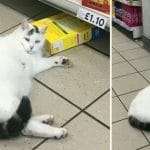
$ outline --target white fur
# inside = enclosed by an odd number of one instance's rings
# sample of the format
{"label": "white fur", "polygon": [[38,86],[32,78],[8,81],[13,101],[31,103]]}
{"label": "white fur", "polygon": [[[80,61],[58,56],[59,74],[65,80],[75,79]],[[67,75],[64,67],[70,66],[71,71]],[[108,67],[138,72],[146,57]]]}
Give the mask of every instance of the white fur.
{"label": "white fur", "polygon": [[139,92],[138,94],[132,102],[129,109],[128,115],[131,116],[132,116],[136,118],[140,121],[143,122],[150,122],[150,86],[147,87]]}
{"label": "white fur", "polygon": [[[19,28],[9,35],[4,37],[0,37],[0,122],[6,121],[12,117],[16,110],[19,105],[22,96],[29,96],[31,91],[32,83],[32,78],[38,73],[56,66],[63,66],[62,62],[65,58],[67,61],[67,57],[60,56],[49,58],[43,58],[42,55],[41,50],[44,44],[44,37],[43,35],[44,29],[40,29],[40,34],[35,34],[30,37],[30,41],[28,43],[24,38],[28,36],[27,32],[34,27],[30,24],[25,21]],[[39,117],[38,119],[34,117],[30,119],[28,124],[23,131],[25,135],[31,135],[41,137],[63,137],[68,132],[64,129],[51,127],[47,124],[43,124],[40,120],[45,120],[45,121],[49,118],[45,116],[46,117]],[[35,43],[36,39],[40,41],[40,43]]]}

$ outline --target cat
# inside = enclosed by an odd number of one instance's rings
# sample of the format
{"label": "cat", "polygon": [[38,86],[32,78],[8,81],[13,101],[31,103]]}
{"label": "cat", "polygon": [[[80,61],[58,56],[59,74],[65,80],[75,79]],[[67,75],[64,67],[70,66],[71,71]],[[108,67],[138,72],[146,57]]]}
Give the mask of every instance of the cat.
{"label": "cat", "polygon": [[60,66],[64,66],[69,64],[69,59],[63,56],[55,56],[48,58],[44,58],[42,55],[42,49],[44,45],[45,41],[44,34],[47,28],[40,28],[31,24],[27,21],[23,21],[21,25],[17,29],[11,33],[5,36],[0,37],[0,138],[9,138],[18,136],[22,134],[27,136],[31,136],[47,138],[55,138],[59,139],[67,135],[67,130],[64,128],[60,128],[49,126],[48,121],[52,123],[54,119],[53,115],[49,115],[33,116],[32,109],[29,97],[31,92],[32,84],[32,80],[35,75],[50,68]]}
{"label": "cat", "polygon": [[132,126],[141,130],[143,130],[150,131],[150,86],[149,86],[145,88],[138,93],[138,94],[131,103],[130,107],[129,108],[128,114],[129,118],[129,122],[131,125]]}

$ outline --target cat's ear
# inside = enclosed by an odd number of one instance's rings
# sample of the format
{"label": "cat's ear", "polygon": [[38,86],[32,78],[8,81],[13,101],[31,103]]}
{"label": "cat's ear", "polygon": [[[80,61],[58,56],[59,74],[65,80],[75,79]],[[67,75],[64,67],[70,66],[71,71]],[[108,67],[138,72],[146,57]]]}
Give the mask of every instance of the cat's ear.
{"label": "cat's ear", "polygon": [[26,19],[22,21],[24,22],[21,23],[21,26],[22,30],[29,30],[30,27],[28,21]]}
{"label": "cat's ear", "polygon": [[46,26],[44,27],[40,27],[39,29],[40,33],[44,34],[46,31],[48,27]]}

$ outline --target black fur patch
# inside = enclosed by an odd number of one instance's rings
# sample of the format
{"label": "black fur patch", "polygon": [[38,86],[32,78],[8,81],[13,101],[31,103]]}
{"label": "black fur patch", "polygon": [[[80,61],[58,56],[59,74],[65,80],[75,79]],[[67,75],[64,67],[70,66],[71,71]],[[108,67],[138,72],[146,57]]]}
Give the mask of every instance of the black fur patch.
{"label": "black fur patch", "polygon": [[32,111],[30,100],[27,96],[24,96],[22,99],[22,100],[19,107],[17,111],[17,113],[19,116],[23,121],[23,122],[27,122],[30,118],[31,117]]}
{"label": "black fur patch", "polygon": [[31,29],[28,33],[29,36],[33,35],[34,31],[34,29]]}
{"label": "black fur patch", "polygon": [[9,135],[7,131],[4,123],[0,123],[0,138],[3,138],[4,139],[9,137]]}
{"label": "black fur patch", "polygon": [[150,122],[142,122],[140,121],[134,117],[133,116],[129,116],[129,122],[132,127],[136,128],[141,130],[150,131]]}
{"label": "black fur patch", "polygon": [[37,26],[33,25],[35,29],[36,34],[37,33],[41,33],[39,31],[39,28]]}
{"label": "black fur patch", "polygon": [[39,28],[37,26],[33,25],[34,28],[29,31],[28,34],[30,36],[34,34],[35,33],[40,33],[39,30]]}
{"label": "black fur patch", "polygon": [[22,99],[20,104],[17,110],[15,115],[6,122],[4,123],[0,123],[0,138],[6,138],[15,137],[20,135],[22,130],[26,125],[31,116],[32,112],[31,105],[30,101],[28,97],[24,96]]}

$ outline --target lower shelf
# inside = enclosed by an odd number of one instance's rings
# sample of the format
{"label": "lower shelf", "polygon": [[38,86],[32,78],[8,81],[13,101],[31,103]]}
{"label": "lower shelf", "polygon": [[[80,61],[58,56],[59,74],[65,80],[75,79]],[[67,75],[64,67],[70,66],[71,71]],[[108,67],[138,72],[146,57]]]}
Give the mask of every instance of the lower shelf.
{"label": "lower shelf", "polygon": [[113,16],[113,21],[117,24],[129,31],[131,31],[133,34],[133,38],[140,38],[142,36],[143,32],[143,26],[131,27],[130,27],[120,20],[114,17]]}

